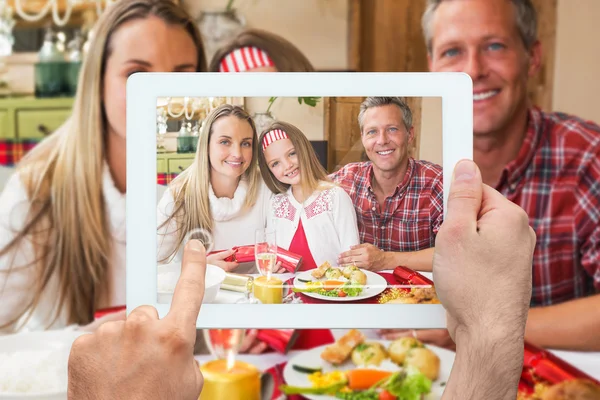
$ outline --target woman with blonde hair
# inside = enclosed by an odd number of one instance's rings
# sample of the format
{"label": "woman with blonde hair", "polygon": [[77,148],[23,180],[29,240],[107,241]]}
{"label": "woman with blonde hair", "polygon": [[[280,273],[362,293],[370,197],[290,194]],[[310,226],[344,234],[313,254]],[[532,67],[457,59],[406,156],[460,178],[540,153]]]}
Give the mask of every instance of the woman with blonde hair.
{"label": "woman with blonde hair", "polygon": [[29,152],[21,162],[0,197],[0,331],[13,332],[23,329],[56,329],[71,325],[85,325],[93,321],[96,310],[125,304],[125,222],[126,158],[125,90],[128,76],[136,72],[155,72],[206,71],[206,64],[201,37],[193,21],[185,11],[169,0],[121,0],[106,9],[95,26],[93,38],[81,70],[72,115],[64,125]]}
{"label": "woman with blonde hair", "polygon": [[223,261],[232,254],[231,248],[240,245],[253,245],[255,241],[255,230],[265,227],[266,219],[264,206],[268,201],[269,192],[260,178],[257,160],[258,153],[256,128],[251,117],[242,107],[228,104],[224,104],[211,112],[202,126],[195,157],[193,163],[173,180],[159,202],[157,213],[158,230],[157,245],[159,262],[169,262],[178,257],[189,238],[205,238],[210,234],[213,250],[226,250],[208,257],[208,262],[229,271],[234,269],[240,273],[237,263]]}
{"label": "woman with blonde hair", "polygon": [[260,29],[247,29],[238,34],[235,38],[216,52],[209,65],[209,72],[314,72],[315,68],[299,49],[290,42],[278,35]]}
{"label": "woman with blonde hair", "polygon": [[271,214],[266,221],[276,229],[278,243],[281,247],[303,256],[302,270],[314,269],[326,262],[335,262],[340,253],[359,243],[357,220],[352,200],[344,190],[330,181],[325,170],[320,163],[311,144],[302,131],[292,124],[276,120],[258,138],[262,150],[258,158],[261,173],[266,184],[275,195],[271,199]]}

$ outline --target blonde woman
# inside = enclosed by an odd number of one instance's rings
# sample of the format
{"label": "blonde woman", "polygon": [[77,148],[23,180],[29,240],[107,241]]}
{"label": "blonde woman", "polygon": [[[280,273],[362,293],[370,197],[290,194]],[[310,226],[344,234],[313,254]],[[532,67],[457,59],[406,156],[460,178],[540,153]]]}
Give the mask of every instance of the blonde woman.
{"label": "blonde woman", "polygon": [[253,29],[247,29],[238,34],[234,39],[215,53],[209,65],[209,72],[314,72],[315,68],[299,49],[287,40],[275,34],[263,30]]}
{"label": "blonde woman", "polygon": [[89,51],[82,67],[72,115],[64,125],[34,148],[21,162],[0,196],[0,319],[0,331],[13,332],[23,329],[56,329],[70,325],[83,325],[92,323],[96,309],[125,304],[125,225],[126,157],[125,93],[127,77],[136,72],[206,71],[206,65],[201,38],[193,21],[184,11],[169,0],[121,0],[107,9],[97,22]]}
{"label": "blonde woman", "polygon": [[197,232],[207,232],[212,237],[213,250],[227,250],[208,257],[208,262],[229,271],[241,272],[237,263],[223,261],[232,254],[231,248],[240,245],[254,245],[256,229],[265,227],[266,218],[264,205],[268,202],[269,192],[261,179],[257,162],[258,149],[256,128],[250,116],[242,107],[226,104],[217,108],[210,113],[203,125],[193,163],[173,180],[159,202],[157,214],[158,228],[157,246],[159,262],[168,262],[178,257],[186,241]]}

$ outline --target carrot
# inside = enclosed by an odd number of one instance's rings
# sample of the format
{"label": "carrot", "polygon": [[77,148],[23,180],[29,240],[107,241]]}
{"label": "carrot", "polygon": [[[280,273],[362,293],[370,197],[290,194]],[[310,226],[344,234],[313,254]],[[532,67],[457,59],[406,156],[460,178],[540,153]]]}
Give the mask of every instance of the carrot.
{"label": "carrot", "polygon": [[393,372],[374,369],[356,369],[347,371],[346,372],[348,380],[348,385],[351,390],[365,390],[370,388],[374,385],[382,380],[391,376]]}
{"label": "carrot", "polygon": [[340,281],[332,280],[327,280],[323,282],[323,288],[326,290],[333,290],[339,287],[344,285],[344,282]]}

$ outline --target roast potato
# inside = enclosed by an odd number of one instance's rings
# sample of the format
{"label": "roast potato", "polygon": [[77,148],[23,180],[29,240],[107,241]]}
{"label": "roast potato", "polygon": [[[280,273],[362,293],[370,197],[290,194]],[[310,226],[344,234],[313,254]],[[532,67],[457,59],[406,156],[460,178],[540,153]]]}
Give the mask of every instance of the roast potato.
{"label": "roast potato", "polygon": [[399,365],[403,364],[408,351],[414,348],[419,348],[424,347],[422,343],[418,340],[413,337],[402,337],[395,340],[389,345],[388,349],[388,353],[391,360],[395,363]]}
{"label": "roast potato", "polygon": [[406,355],[404,362],[404,366],[413,366],[419,369],[420,372],[432,381],[438,380],[440,366],[440,359],[434,352],[427,348],[424,347],[409,349]]}
{"label": "roast potato", "polygon": [[379,366],[387,357],[386,351],[382,345],[378,343],[365,343],[359,345],[355,347],[351,354],[351,358],[353,362],[356,366],[363,366],[365,367],[370,365]]}
{"label": "roast potato", "polygon": [[365,273],[361,270],[357,269],[359,270],[352,271],[350,278],[351,283],[355,284],[364,285],[365,285],[367,281],[367,277]]}
{"label": "roast potato", "polygon": [[349,265],[345,267],[344,268],[342,272],[342,273],[345,278],[350,279],[350,277],[353,271],[358,270],[358,267],[355,265]]}
{"label": "roast potato", "polygon": [[341,271],[337,268],[332,268],[334,267],[330,268],[326,271],[325,275],[327,279],[336,279],[342,276],[342,275]]}

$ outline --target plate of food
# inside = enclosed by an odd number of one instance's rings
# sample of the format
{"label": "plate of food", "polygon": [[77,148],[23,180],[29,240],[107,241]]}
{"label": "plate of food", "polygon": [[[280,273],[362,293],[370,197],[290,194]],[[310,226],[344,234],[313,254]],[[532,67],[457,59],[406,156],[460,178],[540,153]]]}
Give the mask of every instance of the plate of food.
{"label": "plate of food", "polygon": [[311,297],[322,300],[337,301],[353,301],[367,299],[381,294],[387,287],[387,281],[380,275],[370,271],[361,269],[353,265],[343,267],[332,267],[327,261],[317,268],[298,273],[293,281],[294,291],[299,292]]}
{"label": "plate of food", "polygon": [[451,371],[455,356],[454,352],[434,346],[426,345],[412,337],[405,337],[392,341],[381,340],[367,341],[364,335],[358,330],[351,330],[333,344],[321,346],[298,354],[289,360],[284,369],[283,376],[286,383],[279,388],[286,395],[299,394],[311,400],[332,400],[336,399],[357,400],[394,400],[398,399],[431,400],[440,399]]}

